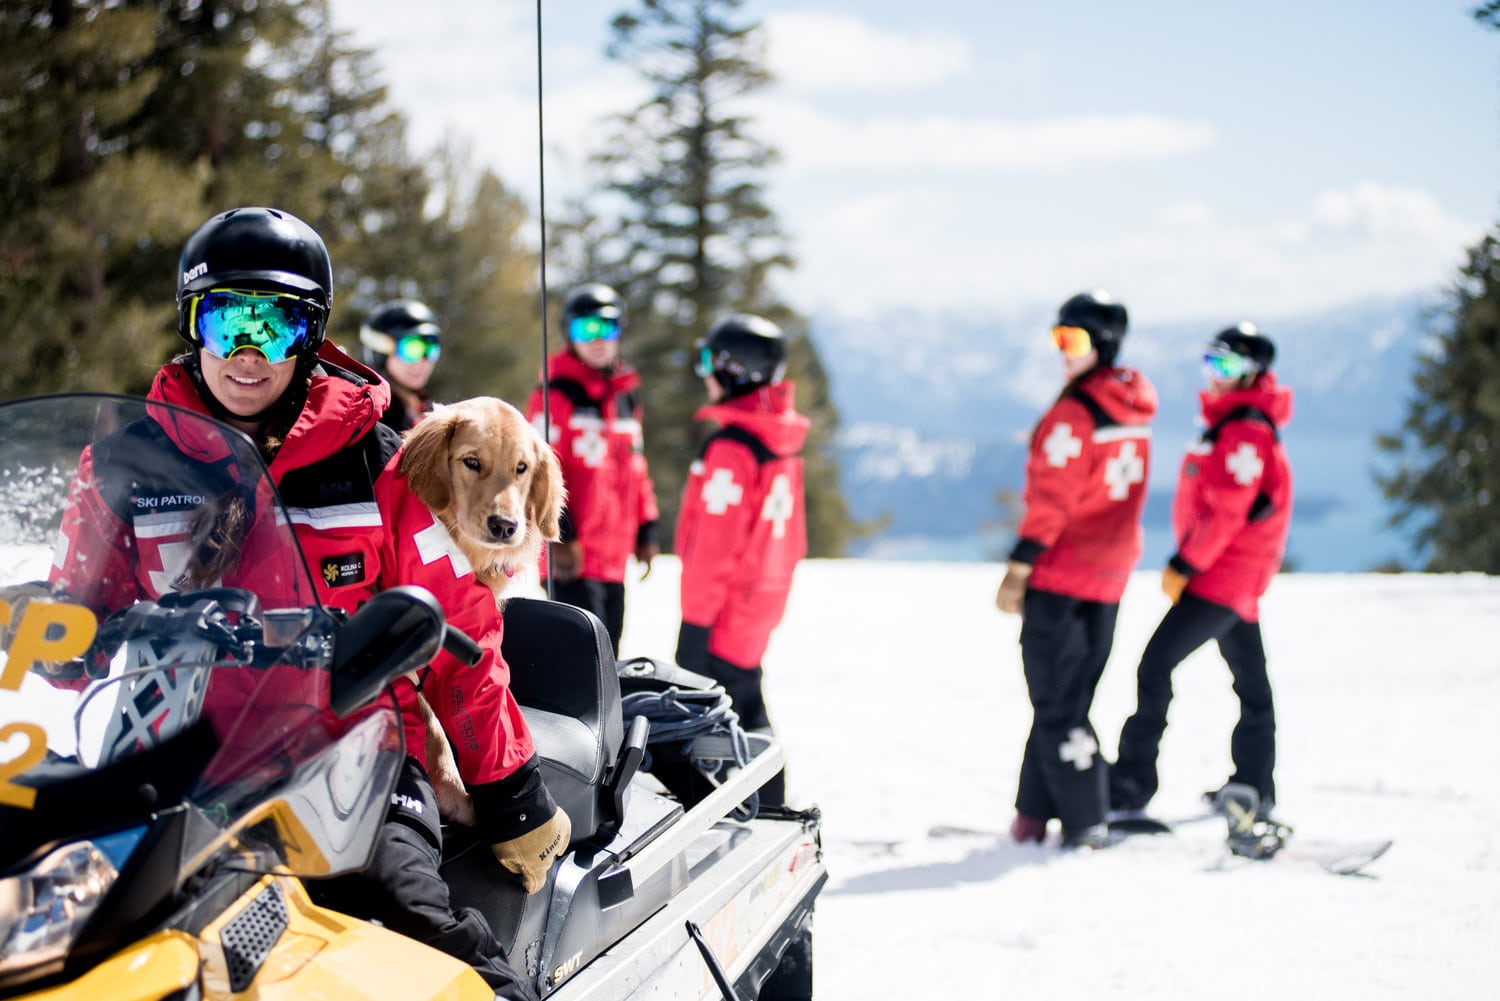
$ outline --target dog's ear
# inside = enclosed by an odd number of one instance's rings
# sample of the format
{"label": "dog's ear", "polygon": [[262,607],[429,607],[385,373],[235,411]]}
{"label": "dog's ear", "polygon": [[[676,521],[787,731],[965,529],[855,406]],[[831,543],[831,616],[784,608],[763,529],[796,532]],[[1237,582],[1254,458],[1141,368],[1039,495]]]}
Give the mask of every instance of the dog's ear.
{"label": "dog's ear", "polygon": [[447,510],[452,503],[449,463],[449,446],[461,417],[458,411],[448,406],[435,410],[404,434],[404,443],[398,469],[407,477],[412,490],[427,506],[435,511]]}
{"label": "dog's ear", "polygon": [[561,537],[560,520],[566,496],[560,465],[553,450],[540,433],[533,429],[535,472],[532,479],[526,503],[528,519],[538,526],[546,541],[559,541]]}

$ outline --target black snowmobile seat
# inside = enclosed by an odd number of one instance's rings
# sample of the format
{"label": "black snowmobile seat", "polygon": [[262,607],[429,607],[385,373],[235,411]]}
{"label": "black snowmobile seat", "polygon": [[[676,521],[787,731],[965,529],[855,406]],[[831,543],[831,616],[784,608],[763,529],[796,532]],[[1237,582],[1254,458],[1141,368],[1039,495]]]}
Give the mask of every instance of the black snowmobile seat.
{"label": "black snowmobile seat", "polygon": [[592,613],[564,603],[539,599],[511,598],[504,604],[502,654],[510,668],[512,693],[520,704],[538,750],[543,777],[554,799],[570,817],[573,843],[588,841],[605,825],[619,822],[607,778],[619,755],[624,738],[620,687],[612,646],[604,625]]}

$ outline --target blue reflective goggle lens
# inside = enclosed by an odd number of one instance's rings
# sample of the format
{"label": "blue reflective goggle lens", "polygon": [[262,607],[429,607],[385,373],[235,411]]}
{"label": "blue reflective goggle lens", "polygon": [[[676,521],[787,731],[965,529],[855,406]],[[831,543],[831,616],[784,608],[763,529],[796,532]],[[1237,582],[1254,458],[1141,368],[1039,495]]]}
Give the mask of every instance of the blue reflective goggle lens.
{"label": "blue reflective goggle lens", "polygon": [[190,327],[206,351],[218,358],[229,359],[238,351],[249,348],[260,351],[271,364],[280,363],[295,355],[308,344],[322,310],[316,303],[284,293],[224,290],[213,290],[194,297],[191,304]]}
{"label": "blue reflective goggle lens", "polygon": [[694,369],[696,375],[701,378],[707,378],[713,375],[714,371],[713,358],[713,350],[705,345],[700,350]]}
{"label": "blue reflective goggle lens", "polygon": [[1204,355],[1205,370],[1211,377],[1226,380],[1240,379],[1252,371],[1253,365],[1251,361],[1243,356],[1232,352],[1222,351],[1210,351]]}
{"label": "blue reflective goggle lens", "polygon": [[408,363],[416,363],[424,361],[436,362],[441,354],[440,342],[435,338],[418,335],[407,335],[396,340],[395,355],[400,359]]}
{"label": "blue reflective goggle lens", "polygon": [[581,316],[571,318],[569,325],[569,338],[576,343],[585,343],[598,340],[613,341],[619,338],[621,329],[618,320],[596,316]]}

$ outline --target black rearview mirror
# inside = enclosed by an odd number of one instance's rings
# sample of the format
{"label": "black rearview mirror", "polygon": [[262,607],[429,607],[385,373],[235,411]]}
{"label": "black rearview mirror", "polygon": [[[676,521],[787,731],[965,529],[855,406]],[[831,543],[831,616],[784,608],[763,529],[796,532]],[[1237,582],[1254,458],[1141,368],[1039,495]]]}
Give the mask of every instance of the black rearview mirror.
{"label": "black rearview mirror", "polygon": [[413,586],[401,586],[378,593],[363,605],[340,630],[336,637],[330,684],[330,706],[342,719],[369,702],[389,683],[407,672],[427,665],[440,649],[445,627],[445,617],[435,597],[426,589]]}

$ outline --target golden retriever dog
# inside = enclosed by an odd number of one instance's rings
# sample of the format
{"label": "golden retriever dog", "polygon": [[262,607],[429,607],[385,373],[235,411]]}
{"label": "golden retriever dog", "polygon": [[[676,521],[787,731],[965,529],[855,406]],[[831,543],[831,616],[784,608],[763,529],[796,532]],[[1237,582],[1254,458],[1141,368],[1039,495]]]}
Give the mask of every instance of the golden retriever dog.
{"label": "golden retriever dog", "polygon": [[[478,397],[438,407],[405,435],[399,467],[415,493],[442,522],[480,580],[490,587],[500,608],[506,591],[516,579],[534,579],[542,544],[560,539],[560,519],[566,495],[560,467],[550,446],[517,408],[495,397]],[[420,697],[418,703],[427,725],[428,769],[442,816],[459,823],[473,824],[473,808],[459,775],[448,741],[430,707]]]}
{"label": "golden retriever dog", "polygon": [[480,580],[491,588],[499,603],[516,574],[535,571],[543,543],[560,539],[560,519],[566,494],[560,468],[551,448],[518,409],[496,397],[478,397],[439,407],[404,434],[404,447],[399,467],[415,493],[443,523]]}

